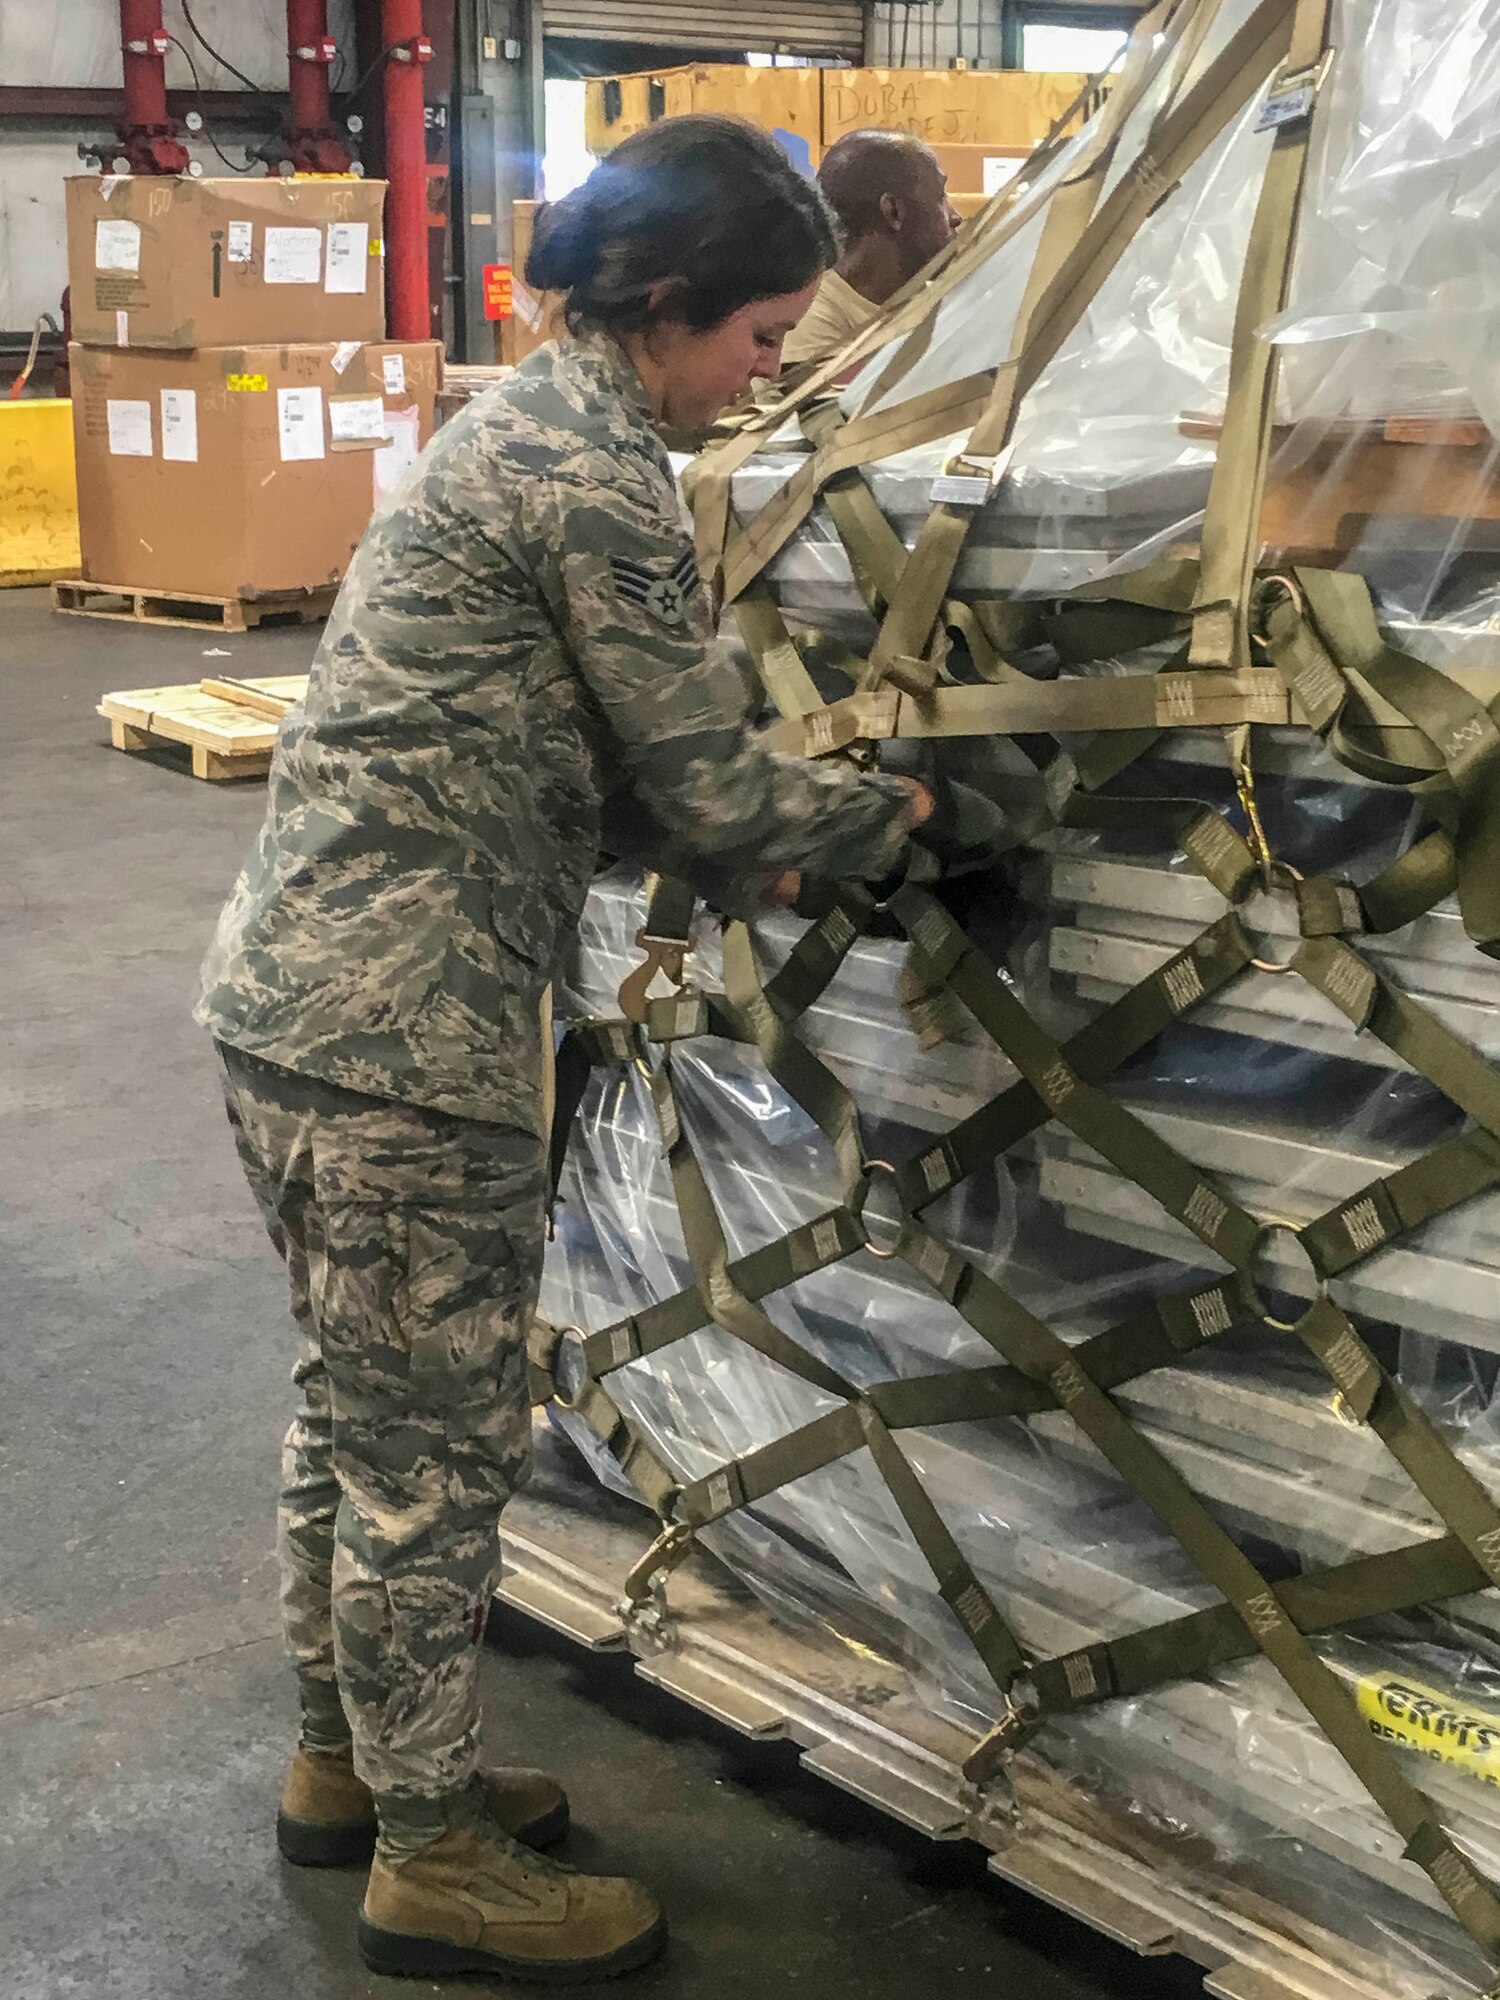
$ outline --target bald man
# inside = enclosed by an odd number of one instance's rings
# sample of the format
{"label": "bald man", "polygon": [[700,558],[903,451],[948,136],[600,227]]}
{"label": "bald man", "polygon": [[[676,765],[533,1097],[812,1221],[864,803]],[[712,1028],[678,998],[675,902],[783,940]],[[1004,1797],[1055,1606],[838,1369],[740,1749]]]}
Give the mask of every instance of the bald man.
{"label": "bald man", "polygon": [[827,152],[816,179],[839,220],[843,248],[835,267],[825,275],[809,312],[784,340],[783,366],[825,358],[842,347],[875,312],[949,242],[959,220],[947,197],[946,177],[933,149],[909,134],[865,129],[844,135]]}

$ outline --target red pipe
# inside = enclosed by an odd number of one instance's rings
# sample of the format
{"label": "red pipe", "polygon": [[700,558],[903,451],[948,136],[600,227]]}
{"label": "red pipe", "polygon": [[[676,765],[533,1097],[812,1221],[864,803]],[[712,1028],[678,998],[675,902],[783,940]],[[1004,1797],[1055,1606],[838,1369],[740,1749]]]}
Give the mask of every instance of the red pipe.
{"label": "red pipe", "polygon": [[126,123],[131,127],[160,128],[168,125],[164,59],[168,44],[163,26],[161,0],[120,0],[120,8]]}
{"label": "red pipe", "polygon": [[336,44],[328,34],[326,0],[287,0],[290,112],[287,140],[292,165],[298,172],[347,173],[351,158],[331,118],[330,71],[337,54]]}
{"label": "red pipe", "polygon": [[176,136],[177,124],[168,116],[165,77],[165,56],[170,43],[162,22],[161,0],[120,0],[120,10],[125,118],[118,130],[124,152],[134,173],[185,173],[189,164],[189,155]]}
{"label": "red pipe", "polygon": [[388,186],[385,222],[390,330],[392,339],[413,341],[431,338],[432,318],[428,265],[428,242],[424,64],[431,60],[432,49],[423,32],[421,0],[383,0],[382,33],[386,52],[384,86],[385,163]]}

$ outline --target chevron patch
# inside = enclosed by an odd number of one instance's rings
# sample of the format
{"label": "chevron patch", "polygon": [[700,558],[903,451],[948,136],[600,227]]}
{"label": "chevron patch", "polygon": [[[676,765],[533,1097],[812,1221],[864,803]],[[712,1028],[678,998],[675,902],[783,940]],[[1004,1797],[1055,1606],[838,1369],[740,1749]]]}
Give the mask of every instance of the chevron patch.
{"label": "chevron patch", "polygon": [[664,575],[639,563],[617,556],[610,558],[610,568],[617,596],[625,602],[642,608],[664,625],[674,627],[683,621],[687,603],[700,586],[700,579],[693,550],[686,548],[671,570]]}

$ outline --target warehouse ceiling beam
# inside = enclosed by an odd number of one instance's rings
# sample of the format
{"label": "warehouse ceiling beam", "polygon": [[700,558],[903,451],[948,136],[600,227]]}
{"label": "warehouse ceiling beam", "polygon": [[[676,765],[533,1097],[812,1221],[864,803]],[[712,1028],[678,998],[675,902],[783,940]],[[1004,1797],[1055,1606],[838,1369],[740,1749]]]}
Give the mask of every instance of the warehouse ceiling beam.
{"label": "warehouse ceiling beam", "polygon": [[[124,109],[123,90],[111,87],[0,85],[0,126],[17,123],[42,124],[119,121]],[[192,110],[199,110],[215,126],[234,121],[262,125],[280,116],[288,101],[284,93],[219,90],[196,91],[171,89],[166,92],[167,118],[176,125]]]}

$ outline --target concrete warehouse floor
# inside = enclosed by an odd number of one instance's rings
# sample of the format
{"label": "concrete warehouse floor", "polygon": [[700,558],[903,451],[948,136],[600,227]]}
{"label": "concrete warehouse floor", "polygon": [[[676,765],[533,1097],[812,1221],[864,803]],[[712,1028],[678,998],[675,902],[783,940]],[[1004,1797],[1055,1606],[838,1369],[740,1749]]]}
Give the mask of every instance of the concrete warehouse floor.
{"label": "concrete warehouse floor", "polygon": [[[271,1823],[292,1727],[291,1687],[280,1662],[271,1538],[291,1343],[282,1276],[244,1186],[221,1114],[210,1049],[187,1012],[204,940],[263,810],[262,785],[197,783],[176,760],[112,752],[94,703],[108,689],[305,668],[316,634],[297,628],[233,638],[52,615],[41,591],[0,592],[0,923],[0,1234],[5,1366],[0,1435],[0,1934],[5,2000],[230,2000],[410,1995],[412,1986],[367,1976],[354,1953],[357,1874],[300,1872],[279,1863]],[[1179,2000],[1200,1989],[1185,1963],[1140,1961],[987,1878],[977,1849],[929,1844],[800,1771],[790,1747],[747,1745],[639,1681],[623,1659],[590,1657],[508,1613],[493,1620],[486,1668],[490,1752],[546,1761],[570,1786],[578,1825],[567,1858],[637,1872],[663,1893],[675,1930],[667,1960],[612,1990],[651,2000],[756,2000],[767,1994],[1073,2000],[1130,1993]]]}

